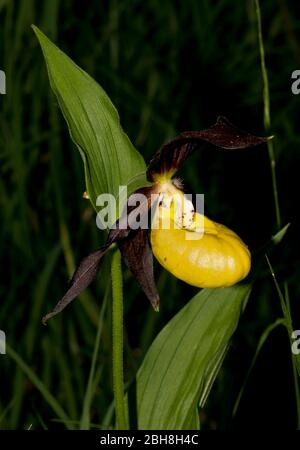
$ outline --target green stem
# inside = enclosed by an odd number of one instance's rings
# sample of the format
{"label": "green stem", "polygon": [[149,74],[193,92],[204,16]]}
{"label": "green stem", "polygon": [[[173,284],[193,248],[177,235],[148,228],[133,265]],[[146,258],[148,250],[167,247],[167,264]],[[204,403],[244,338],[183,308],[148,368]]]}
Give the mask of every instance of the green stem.
{"label": "green stem", "polygon": [[[269,133],[271,124],[270,111],[270,101],[269,88],[268,75],[265,62],[265,56],[263,39],[262,32],[262,28],[260,7],[259,0],[255,0],[256,12],[258,31],[258,36],[260,55],[263,84],[264,115],[264,125],[267,133]],[[273,141],[269,140],[267,143],[270,163],[271,169],[272,183],[276,217],[276,221],[278,230],[280,229],[281,223],[281,219],[280,208],[279,204],[277,183],[276,172],[276,164]]]}
{"label": "green stem", "polygon": [[112,298],[113,296],[112,315],[113,343],[113,382],[116,422],[116,429],[123,430],[128,429],[126,410],[124,395],[123,366],[123,285],[121,265],[121,255],[119,250],[116,250],[113,255],[111,267],[112,285]]}

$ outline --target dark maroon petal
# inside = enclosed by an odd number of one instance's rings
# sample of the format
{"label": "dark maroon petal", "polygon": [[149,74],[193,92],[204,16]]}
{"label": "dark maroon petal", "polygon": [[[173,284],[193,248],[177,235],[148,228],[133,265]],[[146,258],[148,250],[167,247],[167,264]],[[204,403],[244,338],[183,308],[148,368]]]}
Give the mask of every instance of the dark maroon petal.
{"label": "dark maroon petal", "polygon": [[102,257],[108,249],[110,244],[106,244],[96,251],[89,255],[83,259],[74,273],[72,278],[69,284],[69,288],[61,300],[57,304],[53,310],[53,311],[44,316],[42,320],[44,324],[52,317],[59,313],[87,287],[92,282],[96,275],[99,269]]}
{"label": "dark maroon petal", "polygon": [[261,144],[270,139],[270,137],[261,137],[250,134],[238,128],[223,117],[219,117],[216,123],[206,130],[200,131],[188,131],[184,132],[160,148],[151,160],[147,170],[147,177],[149,181],[154,181],[156,174],[168,173],[171,177],[194,150],[198,147],[200,143],[204,141],[223,149],[232,150],[244,149]]}
{"label": "dark maroon petal", "polygon": [[[114,226],[110,231],[107,241],[104,246],[89,255],[82,260],[75,272],[69,284],[69,288],[61,300],[58,302],[53,311],[44,316],[42,320],[44,324],[52,317],[59,313],[85,289],[88,287],[95,277],[100,267],[101,259],[113,243],[124,240],[128,240],[131,238],[130,234],[135,235],[136,231],[131,229],[132,221],[130,213],[137,208],[142,218],[149,214],[148,213],[151,203],[151,198],[152,188],[142,188],[131,195],[128,200],[129,203],[133,201],[135,195],[143,193],[145,196],[145,201],[137,206],[131,206],[125,207],[123,213]],[[137,251],[137,241],[136,240],[132,247],[136,253]],[[149,256],[145,268],[150,266]],[[150,250],[151,257],[152,259],[152,254]],[[147,287],[145,283],[145,290]]]}
{"label": "dark maroon petal", "polygon": [[156,288],[153,271],[153,256],[149,241],[149,230],[143,229],[138,229],[130,235],[130,237],[119,242],[119,246],[124,260],[130,270],[138,282],[140,286],[150,301],[156,312],[159,308],[159,295]]}
{"label": "dark maroon petal", "polygon": [[[116,222],[110,231],[108,239],[111,243],[118,241],[127,237],[132,230],[133,232],[133,224],[134,216],[130,214],[134,211],[138,211],[141,217],[141,221],[147,216],[153,199],[154,198],[150,196],[155,192],[152,186],[139,189],[129,196],[127,203],[124,208],[121,216]],[[137,200],[139,194],[143,194],[145,198],[142,204],[135,205],[135,196]]]}

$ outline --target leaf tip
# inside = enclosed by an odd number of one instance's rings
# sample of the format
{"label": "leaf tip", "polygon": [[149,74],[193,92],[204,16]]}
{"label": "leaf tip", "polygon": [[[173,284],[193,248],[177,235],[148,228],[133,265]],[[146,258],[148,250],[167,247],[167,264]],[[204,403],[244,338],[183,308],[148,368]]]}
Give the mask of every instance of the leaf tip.
{"label": "leaf tip", "polygon": [[36,35],[38,38],[38,35],[42,33],[40,29],[34,24],[31,24],[30,26],[33,31]]}
{"label": "leaf tip", "polygon": [[287,223],[286,225],[273,236],[272,237],[271,239],[273,243],[274,244],[276,245],[280,243],[288,230],[291,224],[292,223]]}

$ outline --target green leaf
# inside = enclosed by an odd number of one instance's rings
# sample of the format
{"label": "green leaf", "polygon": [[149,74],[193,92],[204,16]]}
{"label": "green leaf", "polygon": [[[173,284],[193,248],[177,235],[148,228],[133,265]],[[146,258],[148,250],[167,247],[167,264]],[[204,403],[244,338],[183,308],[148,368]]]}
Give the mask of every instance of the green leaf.
{"label": "green leaf", "polygon": [[217,289],[203,289],[166,325],[156,338],[151,346],[137,375],[137,395],[138,429],[199,429],[199,421],[197,411],[198,405],[203,406],[224,358],[231,337],[237,326],[240,315],[244,308],[252,287],[247,284],[241,284],[229,288]]}
{"label": "green leaf", "polygon": [[146,167],[142,156],[133,146],[128,137],[121,128],[118,112],[101,86],[79,67],[44,35],[36,26],[32,26],[41,46],[47,66],[51,88],[55,94],[68,126],[71,138],[77,146],[84,161],[86,186],[90,199],[95,209],[97,196],[103,193],[113,194],[118,199],[120,185],[128,186],[128,194],[141,187],[146,185],[145,171]]}

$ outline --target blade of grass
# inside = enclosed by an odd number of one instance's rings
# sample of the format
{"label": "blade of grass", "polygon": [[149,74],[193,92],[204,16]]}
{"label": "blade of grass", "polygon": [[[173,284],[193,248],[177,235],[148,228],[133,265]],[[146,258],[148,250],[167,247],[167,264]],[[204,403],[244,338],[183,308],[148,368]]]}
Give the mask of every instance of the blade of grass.
{"label": "blade of grass", "polygon": [[7,415],[7,414],[12,408],[15,402],[15,398],[13,398],[6,407],[5,407],[0,416],[0,424],[1,424],[3,420],[4,420]]}
{"label": "blade of grass", "polygon": [[[268,76],[265,60],[265,54],[262,27],[260,4],[259,0],[255,0],[255,6],[258,31],[258,38],[261,64],[261,68],[263,83],[264,118],[264,126],[268,134],[271,126],[270,105],[270,100]],[[279,231],[281,224],[281,216],[278,195],[278,191],[276,173],[276,163],[273,142],[273,140],[269,140],[267,144],[268,146],[269,158],[271,167],[272,183],[277,225]],[[276,287],[280,300],[282,309],[287,322],[287,330],[289,334],[289,338],[291,341],[291,331],[292,323],[290,303],[288,292],[288,285],[286,281],[284,281],[285,296],[285,300],[280,290],[268,259],[267,259]],[[292,355],[293,369],[294,385],[296,397],[297,417],[297,426],[300,430],[300,401],[299,384],[297,374],[297,372],[300,378],[300,365],[299,360],[296,355]]]}
{"label": "blade of grass", "polygon": [[54,353],[56,362],[58,367],[59,367],[60,373],[61,384],[64,397],[65,408],[68,414],[68,417],[72,420],[78,417],[79,404],[78,406],[79,401],[78,397],[74,395],[75,390],[74,387],[74,378],[69,376],[71,362],[69,361],[62,348],[58,346],[55,349]]}
{"label": "blade of grass", "polygon": [[109,283],[108,283],[100,312],[98,322],[97,331],[94,348],[91,365],[85,396],[84,398],[82,414],[80,422],[80,430],[86,430],[90,429],[90,410],[92,402],[94,389],[93,388],[95,373],[96,365],[99,352],[100,342],[101,337],[103,328],[104,318],[105,313],[107,305],[109,295],[110,287]]}
{"label": "blade of grass", "polygon": [[[260,5],[259,0],[255,0],[256,15],[257,19],[259,48],[261,64],[261,70],[263,82],[263,90],[264,112],[264,124],[266,132],[269,133],[271,125],[270,108],[270,99],[269,88],[268,75],[265,60],[265,54],[263,38]],[[281,219],[280,208],[279,204],[277,183],[276,172],[276,162],[275,157],[273,140],[272,139],[267,142],[269,157],[271,168],[272,183],[277,227],[279,231],[281,224]]]}
{"label": "blade of grass", "polygon": [[112,422],[113,416],[115,409],[114,402],[111,402],[111,403],[107,409],[106,413],[100,426],[103,429],[108,429],[110,425]]}
{"label": "blade of grass", "polygon": [[[286,301],[278,283],[274,270],[267,255],[266,254],[266,258],[269,268],[270,272],[272,276],[278,296],[279,297],[284,316],[286,320],[286,327],[289,335],[289,339],[292,345],[292,341],[291,338],[293,330],[293,326],[290,307],[286,305]],[[297,355],[293,355],[293,360],[295,360],[296,366],[299,376],[300,378],[300,357],[297,357]]]}
{"label": "blade of grass", "polygon": [[[12,389],[12,391],[15,396],[15,402],[10,415],[10,426],[14,429],[17,427],[20,422],[20,417],[22,409],[22,405],[24,401],[24,392],[25,392],[22,373],[22,372],[20,368],[18,366],[13,378]],[[6,343],[6,349],[8,353],[7,347]]]}
{"label": "blade of grass", "polygon": [[66,413],[60,405],[55,398],[39,378],[33,371],[17,353],[8,345],[6,345],[6,350],[8,355],[14,360],[17,365],[21,370],[30,380],[33,384],[40,392],[45,400],[53,410],[58,417],[63,421],[68,429],[74,428],[68,425],[69,418]]}
{"label": "blade of grass", "polygon": [[263,332],[259,340],[255,353],[248,370],[242,386],[236,400],[233,410],[232,416],[235,417],[236,414],[239,406],[251,373],[254,366],[261,351],[261,350],[272,331],[280,325],[286,325],[285,320],[284,318],[279,318],[273,323],[266,327],[266,328]]}
{"label": "blade of grass", "polygon": [[[278,294],[285,319],[285,323],[289,338],[290,344],[292,347],[292,337],[293,329],[292,318],[290,314],[290,307],[287,307],[284,297],[276,278],[274,270],[267,255],[266,254],[266,258],[269,268],[271,274],[275,285],[276,290]],[[295,394],[296,399],[297,419],[297,429],[300,430],[300,392],[299,387],[300,367],[300,356],[292,354],[292,358],[293,374]]]}
{"label": "blade of grass", "polygon": [[41,426],[43,430],[48,430],[48,428],[43,419],[39,413],[36,409],[37,408],[33,408],[35,414],[37,419]]}
{"label": "blade of grass", "polygon": [[[61,249],[60,245],[56,245],[49,254],[46,260],[45,266],[43,270],[41,271],[40,276],[36,279],[35,286],[32,298],[33,302],[33,306],[31,312],[30,322],[35,325],[40,323],[42,314],[41,312],[43,305],[44,300],[47,293],[48,288],[50,280],[56,265]],[[26,340],[27,351],[30,358],[32,354],[34,349],[34,345],[37,341],[37,332],[38,328],[35,326],[32,327],[28,328],[28,334]]]}

